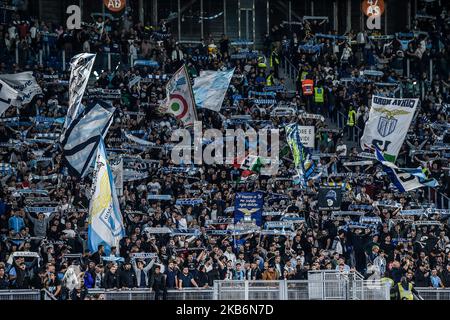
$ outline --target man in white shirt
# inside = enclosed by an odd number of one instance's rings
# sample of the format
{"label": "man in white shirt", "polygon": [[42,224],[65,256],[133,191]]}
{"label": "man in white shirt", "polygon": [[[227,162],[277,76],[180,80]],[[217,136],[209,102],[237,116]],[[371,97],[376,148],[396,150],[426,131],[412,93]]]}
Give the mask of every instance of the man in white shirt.
{"label": "man in white shirt", "polygon": [[230,261],[231,261],[233,268],[234,268],[236,261],[236,256],[233,252],[232,250],[232,246],[230,245],[228,246],[227,247],[225,253],[224,251],[224,256]]}
{"label": "man in white shirt", "polygon": [[176,213],[172,214],[174,215],[173,221],[176,225],[176,228],[180,230],[187,230],[187,220],[184,218],[183,218],[181,214]]}
{"label": "man in white shirt", "polygon": [[172,51],[171,55],[171,59],[174,61],[179,61],[183,60],[183,53],[181,49],[180,49],[178,45],[176,45],[174,50]]}

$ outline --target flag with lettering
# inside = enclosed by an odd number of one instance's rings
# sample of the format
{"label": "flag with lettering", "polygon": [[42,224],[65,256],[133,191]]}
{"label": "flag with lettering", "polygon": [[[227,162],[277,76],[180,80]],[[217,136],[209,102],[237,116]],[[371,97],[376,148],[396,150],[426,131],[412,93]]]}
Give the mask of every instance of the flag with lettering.
{"label": "flag with lettering", "polygon": [[375,147],[379,148],[383,153],[386,160],[394,162],[401,148],[407,133],[417,107],[419,99],[404,98],[404,99],[375,96],[372,97],[372,102],[369,114],[369,118],[366,123],[363,135],[361,138],[360,143],[362,149],[371,149]]}

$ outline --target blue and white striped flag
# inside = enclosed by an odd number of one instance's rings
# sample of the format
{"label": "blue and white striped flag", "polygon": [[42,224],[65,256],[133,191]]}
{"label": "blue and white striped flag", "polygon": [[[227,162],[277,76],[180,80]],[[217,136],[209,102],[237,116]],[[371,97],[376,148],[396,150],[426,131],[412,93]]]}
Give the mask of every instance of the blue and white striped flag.
{"label": "blue and white striped flag", "polygon": [[88,169],[91,164],[100,141],[100,137],[105,137],[110,126],[113,120],[113,115],[115,108],[103,101],[97,101],[85,109],[83,113],[75,120],[71,124],[67,130],[62,144],[67,167],[72,174],[82,177],[86,175]]}
{"label": "blue and white striped flag", "polygon": [[113,173],[107,158],[105,146],[102,137],[99,143],[94,169],[93,186],[93,192],[90,200],[89,211],[88,242],[89,251],[92,253],[97,251],[99,245],[104,245],[107,256],[113,246],[118,247],[120,241],[125,234],[125,230],[114,183]]}
{"label": "blue and white striped flag", "polygon": [[235,69],[234,68],[226,71],[201,71],[199,77],[195,78],[194,83],[193,90],[196,104],[200,107],[212,110],[218,112],[220,111],[224,98],[228,88]]}
{"label": "blue and white striped flag", "polygon": [[382,165],[384,170],[389,177],[394,186],[401,192],[405,192],[413,190],[417,188],[428,186],[429,187],[438,187],[438,182],[434,179],[428,179],[425,175],[420,168],[399,168],[393,163],[385,160],[384,156],[378,148],[376,148],[375,153],[377,159]]}
{"label": "blue and white striped flag", "polygon": [[68,128],[72,122],[77,118],[80,113],[79,110],[84,92],[86,88],[96,55],[97,54],[82,53],[73,57],[70,63],[71,67],[71,72],[69,84],[69,105],[64,125],[64,129]]}

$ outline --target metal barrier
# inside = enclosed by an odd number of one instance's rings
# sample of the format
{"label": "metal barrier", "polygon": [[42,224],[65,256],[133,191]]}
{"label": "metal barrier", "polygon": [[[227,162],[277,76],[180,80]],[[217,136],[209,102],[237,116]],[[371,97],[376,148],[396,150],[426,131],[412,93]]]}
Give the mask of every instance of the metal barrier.
{"label": "metal barrier", "polygon": [[415,288],[419,294],[423,299],[424,300],[450,300],[450,289],[446,288]]}
{"label": "metal barrier", "polygon": [[[96,294],[103,295],[105,300],[155,300],[155,292],[148,289],[136,289],[116,290],[94,289],[90,289],[88,294]],[[213,293],[213,289],[211,288],[206,289],[202,288],[185,288],[181,290],[167,290],[167,300],[214,300]],[[161,293],[161,299],[162,297],[162,291]]]}
{"label": "metal barrier", "polygon": [[240,280],[228,281],[225,280],[221,281],[215,281],[214,284],[215,297],[218,300],[285,300],[287,295],[285,293],[286,289],[286,285],[284,281],[261,281],[257,280],[253,281]]}
{"label": "metal barrier", "polygon": [[41,291],[39,290],[23,290],[19,289],[17,290],[0,290],[0,300],[41,300]]}
{"label": "metal barrier", "polygon": [[427,187],[427,192],[426,192],[428,200],[432,205],[433,203],[435,207],[439,209],[450,209],[450,198],[435,188]]}
{"label": "metal barrier", "polygon": [[[282,67],[286,76],[291,80],[295,87],[295,83],[298,76],[298,70],[294,65],[289,59],[289,58],[283,55],[282,58]],[[293,89],[295,90],[296,88],[294,87]]]}
{"label": "metal barrier", "polygon": [[[249,281],[226,280],[214,282],[214,288],[185,288],[180,290],[172,289],[167,291],[167,300],[389,300],[389,289],[378,282],[374,283],[367,280],[356,279],[353,274],[344,274],[337,272],[330,272],[322,275],[318,273],[311,275],[312,279],[306,280],[297,280],[265,281],[261,280]],[[100,295],[102,300],[155,300],[155,292],[148,289],[107,290],[103,289],[89,289],[89,295]],[[41,294],[41,290],[2,290],[0,294],[0,300],[50,300],[46,295]]]}

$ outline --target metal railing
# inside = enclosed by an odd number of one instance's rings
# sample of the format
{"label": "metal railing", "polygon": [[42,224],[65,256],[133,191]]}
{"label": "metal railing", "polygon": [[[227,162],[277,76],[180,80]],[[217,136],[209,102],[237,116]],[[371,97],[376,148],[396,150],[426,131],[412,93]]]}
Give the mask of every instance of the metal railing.
{"label": "metal railing", "polygon": [[[293,85],[295,86],[295,83],[298,76],[298,70],[294,65],[289,59],[289,58],[283,55],[281,60],[282,64],[282,67],[286,76],[290,79]],[[295,88],[289,88],[294,90],[297,88],[293,87]]]}
{"label": "metal railing", "polygon": [[219,300],[285,300],[287,296],[286,293],[286,282],[274,280],[272,281],[255,281],[239,280],[229,281],[223,280],[225,281],[215,281],[214,284],[215,297]]}
{"label": "metal railing", "polygon": [[426,194],[428,199],[431,204],[434,204],[435,208],[442,209],[450,209],[450,198],[435,188],[427,187]]}
{"label": "metal railing", "polygon": [[[374,284],[364,280],[357,280],[357,285],[351,283],[348,276],[338,278],[335,273],[335,279],[325,280],[298,280],[264,281],[260,280],[252,281],[214,281],[214,288],[188,288],[167,290],[167,300],[173,300],[389,300],[389,290],[380,283]],[[155,291],[148,289],[123,289],[119,290],[89,289],[89,295],[94,295],[103,300],[155,300]],[[0,290],[0,300],[56,300],[42,293],[41,290]],[[163,298],[162,291],[159,299]]]}
{"label": "metal railing", "polygon": [[450,288],[415,288],[423,300],[450,300]]}
{"label": "metal railing", "polygon": [[37,290],[23,289],[25,290],[19,289],[15,290],[0,290],[0,301],[3,300],[41,300],[41,290],[35,289]]}
{"label": "metal railing", "polygon": [[[155,291],[148,289],[126,289],[116,290],[94,289],[89,289],[89,294],[103,295],[105,300],[155,300]],[[214,300],[213,292],[213,288],[184,288],[180,290],[176,289],[167,290],[167,300]],[[160,294],[160,300],[163,296],[162,292]]]}

